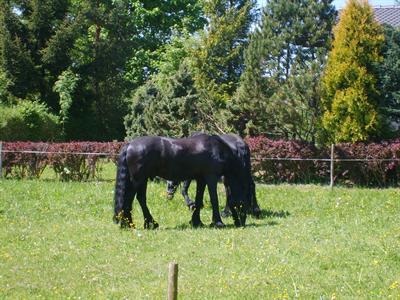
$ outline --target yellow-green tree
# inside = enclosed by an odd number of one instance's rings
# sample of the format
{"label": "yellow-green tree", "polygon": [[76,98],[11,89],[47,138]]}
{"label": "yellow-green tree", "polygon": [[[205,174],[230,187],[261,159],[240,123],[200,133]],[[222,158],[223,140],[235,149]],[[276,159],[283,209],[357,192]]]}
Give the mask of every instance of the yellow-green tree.
{"label": "yellow-green tree", "polygon": [[382,59],[380,52],[384,37],[382,27],[375,21],[373,11],[367,0],[349,0],[340,15],[340,20],[334,29],[334,38],[333,47],[328,56],[328,62],[322,82],[324,91],[323,104],[324,113],[322,119],[322,125],[325,131],[327,140],[331,142],[353,142],[370,140],[378,136],[381,126],[381,122],[378,109],[377,73],[376,66]]}

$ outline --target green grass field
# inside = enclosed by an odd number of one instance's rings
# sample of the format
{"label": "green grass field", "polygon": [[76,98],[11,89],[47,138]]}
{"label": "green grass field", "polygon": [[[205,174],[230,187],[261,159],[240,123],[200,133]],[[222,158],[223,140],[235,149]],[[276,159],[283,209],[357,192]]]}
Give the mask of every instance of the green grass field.
{"label": "green grass field", "polygon": [[[151,212],[161,227],[154,231],[143,231],[143,218],[137,201],[134,206],[134,220],[138,229],[122,230],[112,222],[113,182],[60,182],[52,180],[0,180],[0,299],[64,298],[99,299],[105,298],[166,299],[168,262],[175,261],[179,264],[179,299],[277,299],[294,298],[309,299],[400,298],[400,189],[359,189],[336,188],[332,191],[326,187],[307,185],[257,186],[257,193],[260,204],[264,211],[264,218],[257,220],[250,217],[246,229],[235,229],[230,218],[226,220],[227,228],[218,230],[209,228],[193,229],[189,227],[190,214],[179,194],[171,201],[166,200],[164,184],[150,183],[148,190],[148,201]],[[207,197],[206,206],[202,213],[203,223],[210,223],[211,211]],[[225,203],[223,189],[220,185],[220,207]]]}

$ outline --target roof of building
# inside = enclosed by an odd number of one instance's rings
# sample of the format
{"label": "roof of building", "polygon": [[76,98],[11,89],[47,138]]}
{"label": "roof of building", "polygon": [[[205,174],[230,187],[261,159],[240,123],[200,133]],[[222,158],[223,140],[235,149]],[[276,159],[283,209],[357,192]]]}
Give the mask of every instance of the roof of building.
{"label": "roof of building", "polygon": [[388,24],[393,26],[394,27],[400,27],[400,5],[391,5],[387,6],[373,6],[375,16],[377,20],[380,24]]}

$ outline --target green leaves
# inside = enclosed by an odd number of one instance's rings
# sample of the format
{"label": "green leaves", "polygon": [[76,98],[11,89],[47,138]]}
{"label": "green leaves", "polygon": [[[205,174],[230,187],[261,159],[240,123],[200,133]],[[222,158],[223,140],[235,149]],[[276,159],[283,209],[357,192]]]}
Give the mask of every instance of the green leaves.
{"label": "green leaves", "polygon": [[69,115],[69,110],[72,104],[73,100],[73,94],[77,86],[77,84],[80,78],[78,74],[76,74],[69,69],[60,74],[58,79],[55,83],[53,88],[55,92],[59,93],[60,103],[60,121],[64,129],[64,124],[68,121]]}

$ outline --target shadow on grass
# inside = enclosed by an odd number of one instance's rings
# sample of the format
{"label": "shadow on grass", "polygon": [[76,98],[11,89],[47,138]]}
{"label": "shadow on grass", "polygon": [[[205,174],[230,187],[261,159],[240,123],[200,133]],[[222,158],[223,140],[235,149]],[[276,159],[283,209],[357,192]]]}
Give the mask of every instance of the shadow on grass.
{"label": "shadow on grass", "polygon": [[[180,224],[174,227],[168,227],[160,229],[162,230],[197,230],[212,229],[216,229],[216,228],[206,224],[202,227],[196,228],[192,227],[189,222],[187,223]],[[250,228],[255,228],[271,226],[275,226],[279,224],[279,222],[273,221],[268,221],[268,222],[260,224],[254,223],[247,223],[245,228],[249,227]],[[226,227],[217,229],[218,230],[234,229],[238,230],[242,228],[238,228],[233,224],[225,224],[225,226]]]}
{"label": "shadow on grass", "polygon": [[268,210],[262,209],[261,212],[260,219],[269,218],[286,218],[291,215],[290,214],[288,211],[281,210],[279,211]]}

